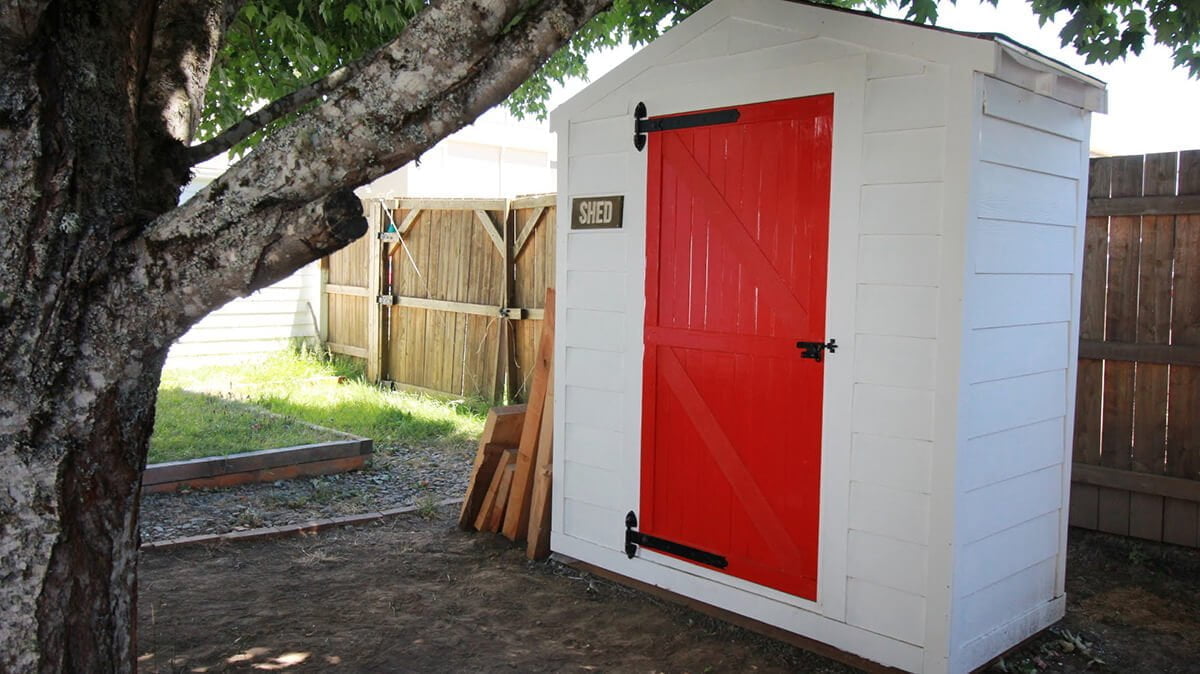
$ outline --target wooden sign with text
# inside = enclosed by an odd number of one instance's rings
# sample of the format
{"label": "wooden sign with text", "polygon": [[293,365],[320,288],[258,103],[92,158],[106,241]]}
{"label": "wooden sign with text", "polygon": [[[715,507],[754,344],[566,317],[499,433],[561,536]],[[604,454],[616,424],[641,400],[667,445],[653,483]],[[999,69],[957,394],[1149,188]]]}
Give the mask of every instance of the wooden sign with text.
{"label": "wooden sign with text", "polygon": [[573,198],[571,202],[571,229],[590,229],[621,228],[623,213],[623,196],[603,196],[601,197],[583,197]]}

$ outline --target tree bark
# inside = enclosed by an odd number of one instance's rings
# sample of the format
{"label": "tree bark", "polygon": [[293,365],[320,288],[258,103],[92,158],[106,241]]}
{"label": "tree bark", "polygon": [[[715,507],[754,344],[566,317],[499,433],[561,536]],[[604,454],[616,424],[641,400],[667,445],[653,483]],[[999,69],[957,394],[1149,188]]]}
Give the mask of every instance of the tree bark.
{"label": "tree bark", "polygon": [[402,35],[357,66],[340,87],[183,206],[174,206],[188,173],[188,147],[213,59],[238,0],[0,0],[0,671],[133,671],[136,656],[135,609],[138,499],[161,368],[170,344],[200,318],[234,297],[246,295],[351,242],[365,231],[361,205],[349,190],[399,167],[502,100],[583,24],[612,0],[436,0]]}
{"label": "tree bark", "polygon": [[0,172],[0,350],[0,576],[0,669],[15,671],[104,671],[133,659],[133,597],[135,578],[137,488],[152,420],[154,397],[164,349],[149,349],[123,330],[122,306],[99,307],[94,294],[118,274],[113,233],[137,224],[134,134],[129,86],[136,61],[128,27],[143,22],[136,6],[83,7],[50,2],[19,23],[31,32],[20,46],[6,40],[0,53],[0,134],[5,169]]}

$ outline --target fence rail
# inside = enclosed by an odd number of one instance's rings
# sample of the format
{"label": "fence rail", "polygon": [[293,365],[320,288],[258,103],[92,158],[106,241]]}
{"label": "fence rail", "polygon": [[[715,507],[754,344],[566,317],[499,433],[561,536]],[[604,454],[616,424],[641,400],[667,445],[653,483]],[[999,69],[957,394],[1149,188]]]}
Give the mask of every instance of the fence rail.
{"label": "fence rail", "polygon": [[1085,239],[1078,380],[1070,522],[1075,526],[1189,546],[1200,546],[1200,151],[1092,159]]}
{"label": "fence rail", "polygon": [[372,203],[368,210],[369,231],[361,240],[325,259],[329,350],[365,359],[369,378],[419,390],[495,401],[521,399],[533,367],[546,287],[553,286],[555,201],[553,194],[513,199],[395,199]]}

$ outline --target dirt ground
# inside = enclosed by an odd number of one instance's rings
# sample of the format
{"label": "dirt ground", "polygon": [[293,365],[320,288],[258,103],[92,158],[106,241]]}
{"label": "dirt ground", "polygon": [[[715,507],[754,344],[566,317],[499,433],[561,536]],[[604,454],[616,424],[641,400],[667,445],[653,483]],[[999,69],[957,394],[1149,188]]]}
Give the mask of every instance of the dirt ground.
{"label": "dirt ground", "polygon": [[[292,671],[400,672],[549,671],[682,672],[847,672],[844,666],[552,562],[527,563],[520,550],[494,535],[463,533],[454,528],[452,507],[429,519],[415,516],[300,538],[229,545],[147,551],[141,556],[139,601],[139,647],[141,672]],[[1200,672],[1200,554],[1074,531],[1071,546],[1070,615],[1063,623],[1003,662],[1003,671]]]}

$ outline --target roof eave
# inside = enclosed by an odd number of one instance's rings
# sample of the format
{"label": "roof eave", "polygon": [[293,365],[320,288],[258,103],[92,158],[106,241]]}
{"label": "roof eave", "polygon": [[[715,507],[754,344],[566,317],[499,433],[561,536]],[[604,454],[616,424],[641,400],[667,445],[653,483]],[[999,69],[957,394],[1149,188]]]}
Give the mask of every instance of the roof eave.
{"label": "roof eave", "polygon": [[991,75],[1021,87],[1091,112],[1107,113],[1107,86],[1105,82],[1007,39],[996,37],[996,66]]}

